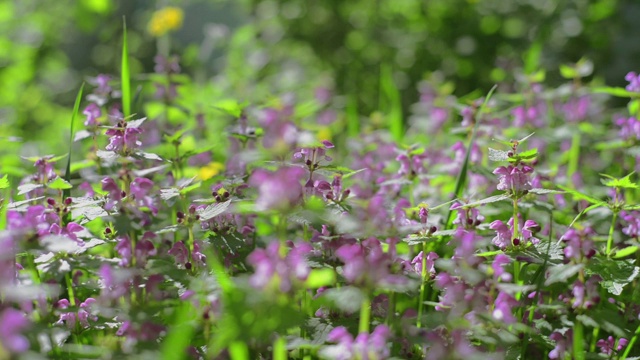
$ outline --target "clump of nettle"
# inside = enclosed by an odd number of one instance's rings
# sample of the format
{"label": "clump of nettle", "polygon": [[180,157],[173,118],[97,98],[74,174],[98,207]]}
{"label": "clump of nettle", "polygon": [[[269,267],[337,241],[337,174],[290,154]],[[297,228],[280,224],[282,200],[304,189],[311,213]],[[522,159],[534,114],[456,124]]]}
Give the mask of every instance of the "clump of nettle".
{"label": "clump of nettle", "polygon": [[[519,93],[500,93],[472,103],[459,102],[445,91],[425,83],[403,142],[394,142],[384,128],[353,138],[337,135],[344,124],[327,88],[318,89],[313,108],[286,95],[276,108],[236,103],[224,133],[208,133],[222,118],[208,119],[196,109],[177,124],[167,116],[181,106],[181,84],[173,81],[180,69],[176,58],[157,58],[156,97],[145,100],[154,113],[153,119],[128,114],[110,76],[98,75],[91,94],[81,98],[85,129],[75,134],[74,150],[67,157],[35,156],[30,176],[0,180],[4,193],[0,261],[0,358],[103,358],[284,359],[484,359],[519,358],[582,359],[586,358],[627,359],[640,354],[636,344],[640,329],[640,293],[637,286],[640,222],[638,187],[633,175],[640,134],[637,75],[629,74],[629,89],[590,88],[577,81],[555,90],[529,79],[516,84]],[[611,119],[596,91],[631,97],[628,114]],[[536,134],[517,141],[497,141],[535,129]],[[212,138],[224,145],[207,149]]]}

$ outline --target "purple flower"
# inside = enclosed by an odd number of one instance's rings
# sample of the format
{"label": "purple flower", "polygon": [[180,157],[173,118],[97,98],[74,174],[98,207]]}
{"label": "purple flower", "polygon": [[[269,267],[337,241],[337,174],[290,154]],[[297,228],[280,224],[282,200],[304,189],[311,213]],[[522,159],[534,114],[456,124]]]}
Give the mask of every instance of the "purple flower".
{"label": "purple flower", "polygon": [[512,238],[513,234],[511,229],[505,224],[500,220],[495,220],[490,224],[489,228],[496,231],[496,236],[493,238],[492,243],[501,249],[505,249],[506,247],[510,246],[512,242]]}
{"label": "purple flower", "polygon": [[640,235],[640,212],[636,211],[627,212],[623,210],[620,214],[620,216],[623,220],[627,222],[627,226],[622,229],[622,232],[631,237],[636,238]]}
{"label": "purple flower", "polygon": [[368,359],[372,360],[381,359],[387,359],[390,355],[390,350],[386,343],[390,337],[390,331],[388,327],[384,325],[378,325],[371,334],[367,333],[361,333],[354,339],[345,327],[341,326],[334,328],[327,336],[327,341],[336,343],[336,345],[327,346],[320,351],[323,358],[337,360]]}
{"label": "purple flower", "polygon": [[573,298],[572,307],[577,309],[578,308],[590,309],[600,301],[599,288],[599,283],[603,279],[598,275],[594,275],[585,282],[587,283],[582,283],[582,281],[578,280],[575,281],[572,287],[572,292]]}
{"label": "purple flower", "polygon": [[49,233],[57,235],[65,236],[75,241],[78,245],[83,246],[84,242],[77,237],[76,233],[81,232],[85,230],[85,228],[78,224],[74,222],[70,222],[62,229],[56,222],[50,226]]}
{"label": "purple flower", "polygon": [[634,117],[624,118],[626,117],[620,117],[615,120],[615,124],[620,127],[619,136],[626,140],[630,139],[635,140],[640,140],[640,121]]}
{"label": "purple flower", "polygon": [[573,259],[579,262],[584,258],[588,259],[594,256],[596,253],[594,242],[590,238],[596,233],[589,227],[579,230],[573,228],[569,229],[562,237],[565,247],[563,251],[566,259]]}
{"label": "purple flower", "polygon": [[522,219],[518,222],[521,226],[520,231],[520,238],[514,239],[513,235],[514,231],[514,222],[512,216],[506,225],[501,220],[495,220],[490,224],[489,228],[496,231],[496,236],[493,238],[492,243],[502,249],[504,249],[512,244],[516,246],[523,244],[529,241],[534,244],[539,243],[539,239],[533,237],[533,230],[539,228],[538,224],[532,220],[527,220],[522,225]]}
{"label": "purple flower", "polygon": [[110,136],[109,143],[106,147],[106,150],[115,152],[128,154],[142,145],[138,138],[142,131],[139,127],[129,127],[126,121],[122,120],[114,127],[107,130],[105,134]]}
{"label": "purple flower", "polygon": [[625,80],[629,82],[630,83],[626,86],[626,90],[632,92],[640,92],[640,75],[639,75],[634,72],[630,72],[625,75]]}
{"label": "purple flower", "polygon": [[503,322],[506,324],[512,324],[518,321],[513,315],[512,307],[516,306],[518,305],[518,301],[510,295],[504,292],[500,292],[497,297],[494,303],[494,309],[491,315],[497,320]]}
{"label": "purple flower", "polygon": [[519,194],[525,190],[529,190],[532,188],[527,174],[532,172],[532,168],[526,165],[518,166],[509,165],[508,167],[501,166],[494,170],[493,173],[499,176],[499,183],[497,186],[497,190],[510,191]]}
{"label": "purple flower", "polygon": [[149,196],[154,185],[153,181],[146,178],[138,177],[131,182],[130,189],[130,193],[134,198],[136,203],[139,207],[146,206],[151,210],[154,215],[157,215],[158,209],[154,203],[153,197]]}
{"label": "purple flower", "polygon": [[[426,265],[425,269],[427,273],[433,276],[436,272],[435,267],[435,260],[440,257],[434,252],[430,252],[427,256],[425,262],[426,260]],[[411,262],[414,271],[419,274],[422,274],[422,265],[424,257],[424,253],[421,251]]]}
{"label": "purple flower", "polygon": [[248,181],[250,185],[258,188],[259,194],[255,204],[257,208],[263,210],[277,210],[284,211],[290,209],[302,200],[302,187],[299,182],[305,174],[304,169],[297,167],[290,167],[286,168],[281,168],[275,172],[271,172],[261,169],[256,169]]}
{"label": "purple flower", "polygon": [[186,265],[189,261],[189,257],[193,263],[201,266],[205,265],[206,256],[200,252],[201,245],[199,241],[194,241],[193,251],[190,258],[190,252],[189,250],[182,241],[177,241],[173,246],[168,252],[170,255],[174,256],[176,262],[182,265]]}
{"label": "purple flower", "polygon": [[264,249],[256,249],[248,256],[247,261],[254,267],[255,271],[250,279],[250,283],[253,287],[262,289],[274,284],[279,284],[278,289],[283,292],[289,292],[292,288],[292,284],[294,280],[305,281],[311,271],[306,261],[306,256],[312,249],[311,244],[304,242],[296,244],[289,242],[291,248],[285,256],[282,251],[280,242],[273,241]]}
{"label": "purple flower", "polygon": [[546,113],[546,107],[543,102],[537,102],[536,105],[528,107],[523,106],[519,106],[512,110],[511,114],[514,119],[513,125],[518,128],[522,127],[526,125],[531,125],[537,127],[544,127],[544,116]]}
{"label": "purple flower", "polygon": [[20,334],[30,326],[30,323],[22,313],[12,308],[6,308],[0,315],[0,341],[5,349],[13,353],[18,353],[26,351],[29,347],[29,343],[26,337]]}
{"label": "purple flower", "polygon": [[615,345],[615,340],[613,336],[609,336],[606,340],[602,339],[598,340],[596,344],[600,348],[600,352],[608,356],[611,356],[614,350],[619,351],[623,350],[627,345],[629,341],[624,338],[619,338],[617,348]]}
{"label": "purple flower", "polygon": [[504,265],[511,264],[511,259],[507,255],[503,254],[498,254],[492,263],[492,267],[494,279],[497,281],[509,282],[512,278],[511,274],[504,269]]}
{"label": "purple flower", "polygon": [[559,332],[554,332],[549,336],[551,340],[553,340],[556,344],[555,348],[549,352],[549,359],[565,359],[565,353],[571,351],[572,337],[572,330],[567,330],[564,335]]}
{"label": "purple flower", "polygon": [[84,125],[89,127],[93,127],[98,125],[98,121],[96,120],[102,115],[100,107],[96,104],[95,103],[91,103],[84,109],[83,114],[87,117],[84,123]]}
{"label": "purple flower", "polygon": [[401,284],[405,283],[407,279],[403,276],[392,274],[389,269],[393,263],[391,255],[383,251],[380,242],[376,239],[372,238],[366,240],[359,244],[345,244],[336,251],[336,256],[344,263],[343,268],[343,275],[348,283],[366,287],[381,285],[388,285]]}

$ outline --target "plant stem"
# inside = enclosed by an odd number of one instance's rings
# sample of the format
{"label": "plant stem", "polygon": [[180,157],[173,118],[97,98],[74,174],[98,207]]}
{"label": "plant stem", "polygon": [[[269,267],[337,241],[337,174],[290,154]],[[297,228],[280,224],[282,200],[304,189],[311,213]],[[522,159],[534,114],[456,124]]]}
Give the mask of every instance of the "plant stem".
{"label": "plant stem", "polygon": [[612,220],[609,231],[609,234],[607,242],[607,247],[606,252],[608,257],[610,257],[613,243],[613,236],[616,220],[617,220],[618,212],[614,210],[614,212]]}
{"label": "plant stem", "polygon": [[69,302],[71,306],[75,306],[76,305],[75,298],[71,276],[69,271],[65,275],[65,277],[69,301]]}
{"label": "plant stem", "polygon": [[423,307],[425,299],[426,277],[426,242],[423,242],[422,257],[421,279],[420,292],[418,307],[418,315],[416,327],[421,328],[421,322],[423,311]]}
{"label": "plant stem", "polygon": [[578,360],[585,360],[584,341],[584,330],[583,325],[580,321],[576,319],[573,334],[573,359]]}
{"label": "plant stem", "polygon": [[600,329],[599,327],[595,327],[593,331],[592,338],[589,351],[592,353],[594,353],[596,349],[597,339],[598,341],[599,329]]}
{"label": "plant stem", "polygon": [[287,355],[286,343],[285,339],[281,336],[278,336],[275,340],[273,346],[273,360],[285,360],[288,358]]}
{"label": "plant stem", "polygon": [[635,342],[636,342],[638,337],[640,334],[640,325],[639,325],[636,330],[633,337],[631,339],[627,345],[624,352],[620,358],[618,359],[623,360],[625,360],[629,354],[630,352],[634,347]]}
{"label": "plant stem", "polygon": [[370,321],[371,308],[371,304],[368,293],[363,300],[361,306],[360,316],[359,329],[358,333],[369,333]]}

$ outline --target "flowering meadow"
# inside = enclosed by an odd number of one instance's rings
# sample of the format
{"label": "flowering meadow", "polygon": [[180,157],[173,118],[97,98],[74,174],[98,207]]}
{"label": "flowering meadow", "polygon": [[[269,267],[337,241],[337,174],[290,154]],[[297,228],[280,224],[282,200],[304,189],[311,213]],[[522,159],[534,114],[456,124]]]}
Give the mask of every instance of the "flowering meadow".
{"label": "flowering meadow", "polygon": [[[640,182],[637,174],[640,146],[640,75],[629,71],[625,87],[608,87],[592,78],[593,64],[585,59],[561,66],[562,84],[552,87],[545,84],[545,71],[533,65],[508,82],[459,98],[445,80],[434,77],[419,84],[420,100],[403,113],[391,73],[381,70],[381,109],[367,118],[329,84],[319,84],[310,91],[256,94],[242,99],[224,93],[225,83],[203,85],[189,78],[177,53],[156,55],[153,73],[133,74],[129,62],[136,56],[123,34],[119,73],[95,74],[80,87],[64,133],[48,135],[68,139],[64,154],[49,150],[29,158],[13,154],[17,166],[0,165],[0,359],[359,359],[640,359],[640,242]],[[169,9],[152,20],[149,30],[159,37],[182,21],[181,13]],[[12,144],[21,141],[5,133],[1,141]]]}

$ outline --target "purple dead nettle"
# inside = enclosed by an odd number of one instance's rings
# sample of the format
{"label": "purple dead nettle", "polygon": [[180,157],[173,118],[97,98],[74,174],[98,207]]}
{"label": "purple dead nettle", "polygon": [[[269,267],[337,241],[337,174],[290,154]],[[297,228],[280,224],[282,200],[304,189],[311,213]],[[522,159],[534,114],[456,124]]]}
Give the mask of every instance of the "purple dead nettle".
{"label": "purple dead nettle", "polygon": [[630,237],[637,239],[640,234],[640,212],[636,211],[632,211],[628,212],[623,210],[620,214],[620,218],[624,220],[627,224],[622,230],[622,232]]}
{"label": "purple dead nettle", "polygon": [[635,72],[631,72],[627,73],[624,79],[630,83],[626,86],[626,90],[632,92],[640,92],[640,75]]}
{"label": "purple dead nettle", "polygon": [[341,326],[334,328],[327,336],[327,341],[337,344],[325,347],[320,351],[323,358],[335,360],[353,360],[358,359],[379,360],[386,359],[390,356],[390,352],[386,342],[390,340],[391,333],[388,327],[384,325],[379,325],[370,333],[360,333],[354,338],[345,327]]}
{"label": "purple dead nettle", "polygon": [[298,167],[287,167],[281,168],[274,172],[261,169],[255,170],[251,176],[248,183],[252,186],[258,189],[259,193],[255,203],[258,210],[278,210],[282,211],[290,209],[299,204],[302,200],[303,190],[300,182],[305,175],[305,170]]}
{"label": "purple dead nettle", "polygon": [[313,249],[309,243],[304,242],[294,243],[288,240],[286,249],[279,241],[273,241],[264,249],[255,249],[247,258],[247,262],[256,269],[250,280],[250,284],[254,287],[260,289],[272,288],[270,290],[278,290],[286,293],[292,290],[295,283],[306,280],[311,270],[306,261],[306,257]]}
{"label": "purple dead nettle", "polygon": [[12,353],[21,353],[27,351],[30,345],[28,339],[23,334],[31,327],[31,323],[22,312],[11,308],[5,308],[0,314],[0,346]]}
{"label": "purple dead nettle", "polygon": [[505,224],[500,220],[496,220],[491,223],[489,228],[496,231],[496,236],[493,238],[492,243],[501,249],[504,249],[511,246],[518,246],[529,243],[538,244],[540,240],[533,236],[533,232],[539,228],[538,224],[532,220],[526,220],[523,225],[521,218],[518,223],[521,227],[517,230],[520,235],[518,238],[514,237],[514,222],[513,217]]}
{"label": "purple dead nettle", "polygon": [[563,250],[566,262],[573,261],[578,263],[591,258],[596,254],[595,244],[591,238],[596,235],[592,228],[586,227],[580,230],[577,230],[573,228],[569,229],[562,237],[563,242],[565,243],[565,247]]}
{"label": "purple dead nettle", "polygon": [[342,268],[342,274],[348,283],[365,288],[374,288],[377,286],[386,286],[403,285],[407,283],[408,279],[400,274],[395,274],[390,271],[391,265],[395,262],[390,253],[383,252],[381,243],[378,239],[370,238],[359,243],[353,244],[345,244],[336,251],[336,255],[344,264]]}
{"label": "purple dead nettle", "polygon": [[108,129],[105,134],[110,136],[109,143],[106,147],[106,150],[128,155],[133,151],[141,147],[142,144],[137,137],[143,132],[141,128],[128,126],[128,122],[122,120],[117,123],[115,127]]}
{"label": "purple dead nettle", "polygon": [[601,339],[597,341],[596,346],[600,347],[600,352],[605,355],[610,356],[615,352],[619,352],[625,349],[629,342],[626,338],[621,338],[616,342],[613,336],[610,336],[606,339]]}
{"label": "purple dead nettle", "polygon": [[[92,313],[91,306],[97,302],[94,298],[88,298],[80,304],[77,312],[62,312],[59,317],[59,319],[55,324],[60,325],[65,324],[68,328],[72,330],[89,328],[91,326],[89,320],[94,322],[98,320],[98,316]],[[62,299],[57,302],[57,308],[64,310],[71,306],[70,301],[66,299]]]}
{"label": "purple dead nettle", "polygon": [[552,333],[549,337],[556,344],[553,350],[549,352],[548,357],[553,360],[560,360],[565,359],[565,353],[571,353],[571,346],[573,339],[573,332],[570,328],[563,333],[556,331]]}

